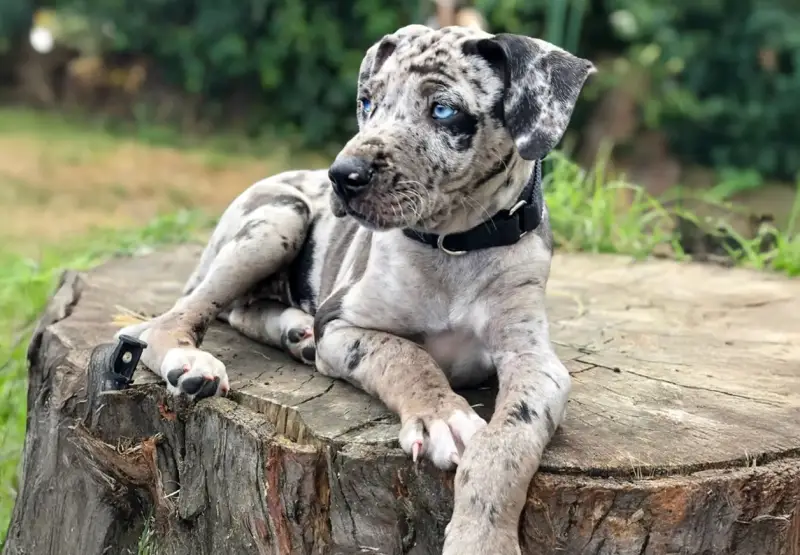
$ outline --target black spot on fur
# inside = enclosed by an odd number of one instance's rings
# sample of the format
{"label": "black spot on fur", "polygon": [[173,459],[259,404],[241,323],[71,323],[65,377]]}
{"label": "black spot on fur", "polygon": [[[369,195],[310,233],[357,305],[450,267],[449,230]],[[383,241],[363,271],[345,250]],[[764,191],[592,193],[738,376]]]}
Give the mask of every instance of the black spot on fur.
{"label": "black spot on fur", "polygon": [[519,288],[535,285],[540,286],[541,286],[541,280],[537,278],[533,277],[524,280],[519,283],[514,287]]}
{"label": "black spot on fur", "polygon": [[262,220],[251,220],[244,224],[237,232],[234,236],[233,241],[242,241],[252,239],[254,235],[255,230],[260,227],[267,223]]}
{"label": "black spot on fur", "polygon": [[465,469],[460,472],[459,477],[459,483],[461,487],[463,487],[467,485],[470,479],[470,473],[468,469]]}
{"label": "black spot on fur", "polygon": [[481,80],[477,78],[470,79],[470,83],[475,90],[477,94],[482,96],[486,94],[486,90],[484,89],[483,84]]}
{"label": "black spot on fur", "polygon": [[314,335],[317,342],[321,341],[324,335],[325,326],[336,319],[340,318],[342,309],[342,300],[349,290],[349,287],[343,287],[335,292],[323,302],[315,314],[314,323]]}
{"label": "black spot on fur", "polygon": [[453,82],[455,81],[455,77],[448,69],[449,65],[441,61],[430,61],[430,62],[419,64],[413,64],[409,65],[408,70],[409,73],[423,75],[435,75],[440,78],[443,77]]}
{"label": "black spot on fur", "polygon": [[488,509],[487,510],[487,517],[490,524],[490,525],[494,526],[496,524],[496,520],[498,513],[497,508],[493,505],[489,505]]}
{"label": "black spot on fur", "polygon": [[496,122],[504,123],[504,113],[503,96],[500,94],[492,106],[491,111],[491,116]]}
{"label": "black spot on fur", "polygon": [[248,215],[255,210],[267,204],[273,195],[272,193],[266,192],[260,192],[252,195],[245,201],[242,207],[242,213],[244,216]]}
{"label": "black spot on fur", "polygon": [[545,417],[548,431],[551,436],[555,433],[556,426],[554,421],[549,407],[545,407]]}
{"label": "black spot on fur", "polygon": [[476,180],[473,190],[477,190],[485,184],[504,172],[509,168],[513,158],[514,150],[512,147],[502,159],[498,161],[482,176]]}
{"label": "black spot on fur", "polygon": [[524,423],[528,424],[532,422],[534,418],[539,418],[538,413],[528,405],[526,401],[523,400],[518,402],[512,410],[509,416],[509,423],[513,424],[518,423]]}
{"label": "black spot on fur", "polygon": [[289,292],[291,301],[294,306],[300,306],[305,302],[310,304],[312,316],[316,309],[313,302],[313,290],[310,281],[310,276],[312,268],[315,243],[311,232],[309,232],[299,252],[292,262],[289,269],[288,278]]}
{"label": "black spot on fur", "polygon": [[352,372],[356,369],[363,359],[366,353],[362,346],[360,339],[356,339],[350,347],[346,356],[346,363],[348,371]]}
{"label": "black spot on fur", "polygon": [[270,199],[269,203],[276,206],[287,206],[292,208],[297,213],[305,218],[310,215],[310,208],[302,199],[293,195],[285,194],[279,194],[274,196]]}
{"label": "black spot on fur", "polygon": [[385,37],[380,43],[376,51],[374,59],[370,71],[370,75],[380,70],[381,67],[389,57],[393,54],[397,47],[397,43],[389,37]]}
{"label": "black spot on fur", "polygon": [[207,330],[207,325],[202,322],[195,322],[191,327],[191,333],[195,341],[195,345],[199,345],[202,341]]}

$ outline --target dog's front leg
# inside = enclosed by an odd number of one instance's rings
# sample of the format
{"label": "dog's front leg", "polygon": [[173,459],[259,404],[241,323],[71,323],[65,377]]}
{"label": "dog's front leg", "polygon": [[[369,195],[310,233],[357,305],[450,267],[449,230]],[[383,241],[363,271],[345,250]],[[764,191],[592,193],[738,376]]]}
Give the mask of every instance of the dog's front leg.
{"label": "dog's front leg", "polygon": [[477,433],[464,455],[456,473],[454,512],[446,534],[444,555],[512,555],[520,553],[518,530],[520,516],[525,504],[530,483],[539,466],[544,450],[564,416],[570,388],[570,375],[551,347],[544,308],[544,290],[533,288],[528,293],[510,288],[498,295],[506,299],[493,305],[498,312],[489,320],[494,323],[487,336],[497,370],[500,386],[495,410],[489,425]]}
{"label": "dog's front leg", "polygon": [[427,457],[440,469],[451,469],[459,460],[465,446],[476,432],[487,424],[477,415],[464,398],[452,391],[445,375],[428,353],[413,342],[388,333],[354,327],[341,320],[334,320],[316,331],[317,349],[316,367],[322,374],[346,380],[368,393],[379,398],[388,408],[400,416],[401,422],[400,443],[403,449],[416,460],[419,456]]}

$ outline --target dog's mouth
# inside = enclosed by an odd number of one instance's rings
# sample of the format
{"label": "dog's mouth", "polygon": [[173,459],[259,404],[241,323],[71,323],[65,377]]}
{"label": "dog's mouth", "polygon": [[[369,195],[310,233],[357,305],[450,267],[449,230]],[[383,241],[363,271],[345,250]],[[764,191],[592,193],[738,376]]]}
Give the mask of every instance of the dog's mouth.
{"label": "dog's mouth", "polygon": [[383,230],[391,228],[395,226],[389,225],[377,214],[367,214],[358,210],[352,206],[352,203],[341,201],[344,208],[345,214],[353,218],[365,227],[375,230]]}
{"label": "dog's mouth", "polygon": [[390,185],[376,182],[360,195],[350,197],[333,188],[331,196],[331,208],[336,217],[352,217],[362,226],[377,231],[385,231],[401,228],[418,228],[422,216],[421,211],[422,206],[413,200],[417,197],[422,197],[419,193],[392,189]]}

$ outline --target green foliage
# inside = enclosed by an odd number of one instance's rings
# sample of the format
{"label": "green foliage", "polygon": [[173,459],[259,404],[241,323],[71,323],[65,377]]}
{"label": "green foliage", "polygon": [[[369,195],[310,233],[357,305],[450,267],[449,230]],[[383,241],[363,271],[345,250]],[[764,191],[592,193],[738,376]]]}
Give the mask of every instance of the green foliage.
{"label": "green foliage", "polygon": [[[645,127],[665,131],[673,149],[683,160],[721,168],[751,168],[766,176],[793,180],[800,165],[800,109],[796,106],[800,91],[800,4],[793,0],[679,0],[667,3],[660,0],[605,0],[587,7],[583,0],[477,0],[477,4],[486,14],[494,32],[507,31],[543,37],[591,59],[614,57],[614,62],[605,64],[593,82],[602,88],[622,83],[639,88],[636,95]],[[582,34],[579,42],[575,36],[576,29]]]}
{"label": "green foliage", "polygon": [[764,174],[792,180],[800,165],[800,111],[796,105],[800,92],[800,5],[786,0],[744,0],[733,2],[714,0],[699,2],[688,0],[666,3],[655,0],[606,0],[616,35],[629,43],[628,56],[632,66],[638,66],[650,75],[651,87],[643,105],[648,126],[663,129],[669,136],[674,150],[685,159],[721,168],[750,167]]}
{"label": "green foliage", "polygon": [[[561,249],[569,251],[581,251],[599,253],[623,253],[638,257],[648,256],[660,245],[675,245],[677,240],[672,230],[671,215],[661,204],[643,189],[621,180],[606,180],[604,164],[597,164],[588,174],[560,152],[554,152],[547,159],[548,168],[544,178],[544,187],[555,243]],[[633,200],[629,205],[622,202],[627,195]]]}
{"label": "green foliage", "polygon": [[27,33],[29,23],[31,19],[33,9],[31,0],[5,0],[0,3],[0,55],[7,53],[11,48],[13,39],[21,34]]}
{"label": "green foliage", "polygon": [[251,0],[229,3],[208,0],[56,0],[57,5],[112,23],[114,28],[113,50],[150,57],[156,61],[161,74],[173,84],[206,100],[207,107],[229,101],[235,96],[251,99],[252,106],[247,106],[250,129],[255,134],[268,123],[302,133],[311,146],[342,139],[355,130],[355,94],[358,69],[365,50],[383,35],[411,22],[419,2],[408,0],[388,4],[375,0],[324,0]]}
{"label": "green foliage", "polygon": [[[800,129],[796,99],[800,94],[800,7],[795,0],[719,0],[663,2],[659,0],[473,0],[476,7],[484,13],[493,32],[512,32],[542,37],[594,60],[616,58],[592,80],[596,89],[646,74],[647,87],[639,87],[638,102],[645,127],[666,131],[673,149],[686,161],[726,168],[753,168],[763,175],[792,180],[800,164]],[[223,114],[222,106],[246,98],[248,132],[255,136],[268,127],[301,134],[309,147],[345,140],[355,129],[354,102],[357,71],[365,49],[383,35],[405,24],[423,21],[422,0],[402,0],[390,3],[373,0],[248,0],[228,4],[210,0],[51,0],[46,4],[113,26],[112,50],[152,59],[165,80],[202,99],[208,116]],[[13,31],[24,35],[30,16],[30,0],[0,3],[0,53]],[[582,104],[577,114],[576,128],[585,109]]]}

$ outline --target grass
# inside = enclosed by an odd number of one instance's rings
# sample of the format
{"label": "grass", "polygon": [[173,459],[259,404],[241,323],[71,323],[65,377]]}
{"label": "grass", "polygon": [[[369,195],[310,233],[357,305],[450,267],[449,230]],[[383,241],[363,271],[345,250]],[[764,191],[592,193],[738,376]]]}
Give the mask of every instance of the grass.
{"label": "grass", "polygon": [[[640,258],[657,253],[666,254],[679,259],[688,258],[673,224],[676,215],[692,221],[703,227],[709,227],[702,218],[677,204],[666,208],[666,203],[654,198],[643,189],[627,182],[623,179],[606,177],[602,163],[588,173],[577,166],[561,153],[556,152],[550,156],[544,184],[547,202],[556,243],[562,251],[580,251],[596,253],[620,253]],[[728,256],[739,266],[782,273],[791,277],[800,276],[800,179],[787,226],[781,229],[766,225],[754,237],[748,237],[730,225],[722,224],[724,234],[736,241],[737,247],[726,247]],[[692,196],[684,191],[684,195],[695,203],[711,204],[731,213],[739,209],[715,196],[709,196],[699,193]],[[717,232],[716,223],[708,232]]]}
{"label": "grass", "polygon": [[[63,268],[86,269],[113,255],[133,253],[149,246],[202,240],[213,225],[213,219],[242,188],[264,176],[292,167],[323,167],[328,159],[307,154],[291,155],[286,146],[268,141],[242,144],[231,138],[199,143],[156,130],[140,130],[135,137],[61,117],[0,108],[0,199],[5,206],[13,206],[0,223],[0,431],[0,540],[4,539],[15,496],[19,458],[24,438],[26,409],[26,371],[25,352],[30,333]],[[621,180],[604,178],[602,167],[586,174],[561,154],[555,152],[547,163],[545,189],[555,238],[561,250],[629,254],[641,258],[663,248],[680,258],[684,256],[670,221],[676,209],[668,209],[641,190]],[[731,254],[740,265],[800,276],[800,193],[787,229],[774,233],[774,245],[765,252],[757,248],[758,239],[740,240],[742,247]],[[149,539],[142,549],[149,553]]]}
{"label": "grass", "polygon": [[0,225],[0,243],[17,253],[35,253],[43,244],[64,243],[66,239],[79,238],[94,228],[115,228],[141,225],[158,215],[179,209],[205,209],[218,213],[243,188],[266,175],[294,167],[325,167],[327,157],[292,153],[286,144],[271,140],[240,142],[222,137],[201,142],[146,128],[127,135],[96,124],[79,124],[65,117],[41,114],[28,110],[0,109],[0,205],[15,207],[6,212]]}

